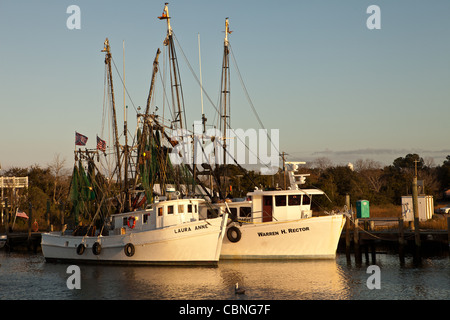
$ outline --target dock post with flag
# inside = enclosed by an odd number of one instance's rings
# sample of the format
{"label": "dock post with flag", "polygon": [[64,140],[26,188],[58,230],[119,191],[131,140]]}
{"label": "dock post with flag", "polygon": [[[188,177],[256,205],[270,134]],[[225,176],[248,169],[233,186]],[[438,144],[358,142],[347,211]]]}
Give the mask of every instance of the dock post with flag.
{"label": "dock post with flag", "polygon": [[14,220],[13,223],[12,228],[13,230],[16,220],[17,216],[18,217],[26,219],[29,219],[28,215],[24,212],[23,211],[19,211],[19,210],[17,207],[15,214]]}

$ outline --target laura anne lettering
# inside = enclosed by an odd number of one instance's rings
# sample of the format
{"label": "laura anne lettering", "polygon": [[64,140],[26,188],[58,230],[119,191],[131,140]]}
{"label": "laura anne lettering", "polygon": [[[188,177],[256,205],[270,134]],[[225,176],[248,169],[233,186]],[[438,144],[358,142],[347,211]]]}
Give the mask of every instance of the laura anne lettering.
{"label": "laura anne lettering", "polygon": [[276,236],[284,234],[296,233],[301,232],[310,231],[309,227],[298,227],[300,228],[295,228],[281,229],[280,231],[262,232],[258,232],[258,236],[260,237],[271,236]]}
{"label": "laura anne lettering", "polygon": [[[174,233],[179,233],[192,231],[191,227],[184,227],[180,228],[174,229]],[[207,229],[208,227],[208,225],[206,224],[202,225],[199,225],[195,226],[194,230]]]}

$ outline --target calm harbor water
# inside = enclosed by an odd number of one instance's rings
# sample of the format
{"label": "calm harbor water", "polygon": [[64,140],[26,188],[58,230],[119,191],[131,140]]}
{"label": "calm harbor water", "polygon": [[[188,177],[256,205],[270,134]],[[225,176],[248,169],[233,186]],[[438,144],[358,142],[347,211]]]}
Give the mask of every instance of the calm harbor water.
{"label": "calm harbor water", "polygon": [[[420,265],[416,265],[411,258],[406,257],[405,262],[400,264],[398,256],[393,254],[376,254],[376,264],[380,269],[380,289],[368,289],[367,280],[373,274],[367,273],[368,263],[356,263],[353,256],[348,260],[345,254],[339,254],[335,260],[315,261],[255,261],[220,261],[217,268],[191,267],[151,267],[79,265],[81,273],[81,289],[68,289],[66,282],[71,274],[67,273],[68,264],[60,264],[46,263],[41,253],[35,254],[0,251],[0,300],[67,300],[117,299],[184,300],[310,300],[379,300],[390,299],[413,300],[450,300],[450,261],[448,256],[442,257],[424,258]],[[236,282],[246,290],[245,295],[235,295],[234,286]]]}

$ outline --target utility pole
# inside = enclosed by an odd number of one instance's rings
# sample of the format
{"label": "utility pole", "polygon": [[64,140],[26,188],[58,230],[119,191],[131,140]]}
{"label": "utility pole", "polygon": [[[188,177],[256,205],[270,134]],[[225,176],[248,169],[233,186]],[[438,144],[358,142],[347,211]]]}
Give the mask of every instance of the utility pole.
{"label": "utility pole", "polygon": [[420,236],[419,223],[418,201],[417,180],[417,162],[420,162],[416,160],[414,161],[415,165],[415,171],[412,184],[412,196],[413,204],[414,220],[415,240],[416,246],[419,247],[421,246]]}
{"label": "utility pole", "polygon": [[285,159],[286,154],[287,153],[283,152],[282,153],[278,155],[282,157],[283,165],[283,169],[284,185],[284,189],[287,189],[286,180],[286,176]]}

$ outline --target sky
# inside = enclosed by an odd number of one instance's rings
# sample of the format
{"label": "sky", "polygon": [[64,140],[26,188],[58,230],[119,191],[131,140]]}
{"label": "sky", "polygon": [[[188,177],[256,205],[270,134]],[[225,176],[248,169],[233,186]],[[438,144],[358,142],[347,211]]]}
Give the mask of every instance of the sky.
{"label": "sky", "polygon": [[[341,0],[299,1],[238,0],[220,1],[194,0],[189,1],[173,0],[168,4],[172,27],[181,48],[177,50],[188,123],[201,119],[200,89],[185,60],[199,77],[198,37],[200,34],[203,87],[215,104],[219,95],[225,18],[229,16],[232,51],[249,96],[265,128],[279,130],[279,151],[287,153],[288,160],[310,162],[317,158],[326,157],[334,164],[344,164],[361,159],[373,159],[389,166],[395,158],[416,152],[440,165],[450,153],[449,133],[450,129],[450,0],[421,1]],[[73,0],[48,1],[0,0],[0,163],[4,169],[34,165],[48,166],[58,154],[70,168],[73,164],[75,130],[89,137],[87,147],[95,148],[96,135],[107,136],[103,118],[104,111],[105,70],[103,44],[105,37],[109,38],[113,58],[120,74],[125,63],[125,83],[131,99],[126,97],[128,128],[136,124],[136,107],[145,107],[152,73],[152,62],[166,35],[166,23],[157,19],[164,7],[164,1],[91,1]],[[231,62],[231,124],[233,128],[260,128],[241,85],[235,64]],[[114,82],[119,122],[124,118],[123,88],[119,75],[115,71]],[[366,12],[371,4],[380,7],[380,29],[369,29],[366,22],[374,14]],[[72,5],[80,7],[80,29],[68,29],[67,24],[73,13],[66,10]],[[204,96],[204,110],[209,121],[214,120],[213,107]],[[161,86],[157,86],[155,99],[163,97]]]}

